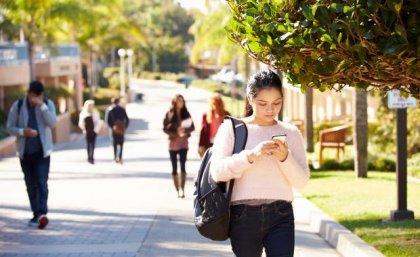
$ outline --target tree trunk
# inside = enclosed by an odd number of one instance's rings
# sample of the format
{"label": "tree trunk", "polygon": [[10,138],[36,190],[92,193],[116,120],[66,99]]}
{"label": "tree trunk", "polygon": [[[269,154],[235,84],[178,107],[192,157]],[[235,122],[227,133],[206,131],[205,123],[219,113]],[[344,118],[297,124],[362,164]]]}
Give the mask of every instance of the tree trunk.
{"label": "tree trunk", "polygon": [[307,144],[306,149],[307,147],[307,152],[313,153],[314,151],[313,126],[313,114],[312,110],[313,106],[313,90],[310,86],[306,88],[305,100],[306,104],[305,119],[305,135]]}
{"label": "tree trunk", "polygon": [[368,130],[367,115],[367,92],[357,91],[356,89],[354,100],[354,126],[353,133],[355,156],[354,155],[355,165],[355,172],[357,177],[367,177],[367,166],[368,168],[367,159]]}
{"label": "tree trunk", "polygon": [[89,63],[87,75],[88,75],[88,79],[87,79],[89,87],[89,99],[93,100],[94,99],[94,95],[93,74],[93,64],[94,66],[93,59],[93,53],[92,50],[89,54]]}
{"label": "tree trunk", "polygon": [[35,71],[35,62],[34,58],[35,50],[35,45],[32,41],[28,39],[28,59],[29,63],[30,81],[31,81],[35,80],[36,76]]}

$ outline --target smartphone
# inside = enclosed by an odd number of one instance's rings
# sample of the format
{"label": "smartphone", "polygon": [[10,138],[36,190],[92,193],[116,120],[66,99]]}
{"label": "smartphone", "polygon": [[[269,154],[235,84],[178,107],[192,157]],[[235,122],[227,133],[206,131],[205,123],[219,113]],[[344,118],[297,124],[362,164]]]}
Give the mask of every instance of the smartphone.
{"label": "smartphone", "polygon": [[274,139],[279,140],[283,143],[287,142],[286,141],[287,134],[286,136],[286,134],[283,134],[279,135],[273,135],[272,137],[273,141]]}

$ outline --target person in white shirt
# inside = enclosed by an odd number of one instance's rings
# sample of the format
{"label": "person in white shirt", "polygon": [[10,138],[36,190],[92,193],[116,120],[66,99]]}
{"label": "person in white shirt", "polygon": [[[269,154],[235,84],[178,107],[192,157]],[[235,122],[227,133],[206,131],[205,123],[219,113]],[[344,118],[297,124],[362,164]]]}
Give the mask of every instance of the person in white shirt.
{"label": "person in white shirt", "polygon": [[88,160],[89,163],[94,164],[94,152],[96,137],[100,130],[101,124],[99,113],[95,109],[95,102],[92,100],[86,100],[84,104],[83,108],[79,116],[79,120],[78,125],[82,130],[86,137],[87,148]]}
{"label": "person in white shirt", "polygon": [[294,251],[294,218],[292,206],[293,194],[292,187],[299,189],[305,185],[309,178],[309,169],[302,137],[298,129],[293,125],[276,120],[284,102],[280,77],[273,71],[266,70],[255,73],[247,84],[247,102],[246,117],[242,119],[246,124],[248,131],[247,143],[244,150],[237,154],[232,154],[234,142],[234,136],[231,124],[223,122],[216,135],[214,142],[210,170],[212,177],[217,181],[228,181],[235,178],[231,201],[231,212],[230,235],[232,249],[236,257],[254,257],[261,256],[264,248],[267,257],[276,256],[293,257]]}

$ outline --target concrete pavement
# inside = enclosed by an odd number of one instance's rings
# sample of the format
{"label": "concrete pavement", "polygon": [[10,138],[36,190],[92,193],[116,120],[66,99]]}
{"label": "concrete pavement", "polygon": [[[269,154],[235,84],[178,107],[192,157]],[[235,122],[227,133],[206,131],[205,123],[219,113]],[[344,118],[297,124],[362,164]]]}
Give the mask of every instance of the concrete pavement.
{"label": "concrete pavement", "polygon": [[[0,257],[45,257],[71,257],[75,256],[112,257],[197,256],[207,257],[222,256],[234,256],[231,252],[229,242],[212,242],[200,236],[192,223],[193,180],[199,165],[199,158],[196,154],[201,115],[207,109],[207,94],[203,91],[192,88],[185,90],[182,85],[161,82],[157,84],[141,84],[138,89],[144,93],[144,102],[128,104],[127,108],[131,121],[124,149],[124,165],[114,164],[112,157],[112,148],[109,140],[106,136],[98,137],[95,153],[95,165],[90,165],[86,160],[85,144],[83,138],[79,136],[69,143],[57,145],[51,159],[49,211],[50,225],[43,231],[26,226],[31,214],[22,175],[17,157],[0,159]],[[170,163],[167,151],[167,140],[161,129],[164,115],[170,105],[170,100],[175,93],[183,93],[197,129],[191,137],[187,165],[188,179],[186,188],[187,197],[183,199],[176,198],[170,175]],[[324,240],[311,226],[307,213],[305,199],[298,197],[294,203],[296,216],[296,257],[336,257],[341,255]]]}

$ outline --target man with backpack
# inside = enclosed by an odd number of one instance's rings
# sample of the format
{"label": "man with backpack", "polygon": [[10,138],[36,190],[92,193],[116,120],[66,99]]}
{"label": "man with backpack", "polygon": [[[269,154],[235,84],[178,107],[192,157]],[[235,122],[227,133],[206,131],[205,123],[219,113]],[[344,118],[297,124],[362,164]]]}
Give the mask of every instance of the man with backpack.
{"label": "man with backpack", "polygon": [[113,108],[109,111],[107,119],[107,125],[111,128],[112,132],[113,143],[114,153],[114,158],[115,162],[121,164],[123,163],[122,159],[122,155],[124,139],[125,131],[129,124],[129,119],[127,115],[126,111],[123,107],[119,105],[119,99],[115,97],[113,104],[114,104]]}
{"label": "man with backpack", "polygon": [[7,124],[7,129],[10,134],[16,136],[16,147],[24,177],[31,208],[33,213],[33,217],[29,222],[28,226],[36,226],[40,229],[44,229],[47,225],[49,221],[47,217],[48,183],[47,185],[50,165],[50,155],[53,148],[52,129],[56,124],[56,114],[55,107],[52,101],[44,98],[44,87],[42,83],[38,81],[32,81],[29,86],[29,89],[25,97],[14,102],[8,115]]}

